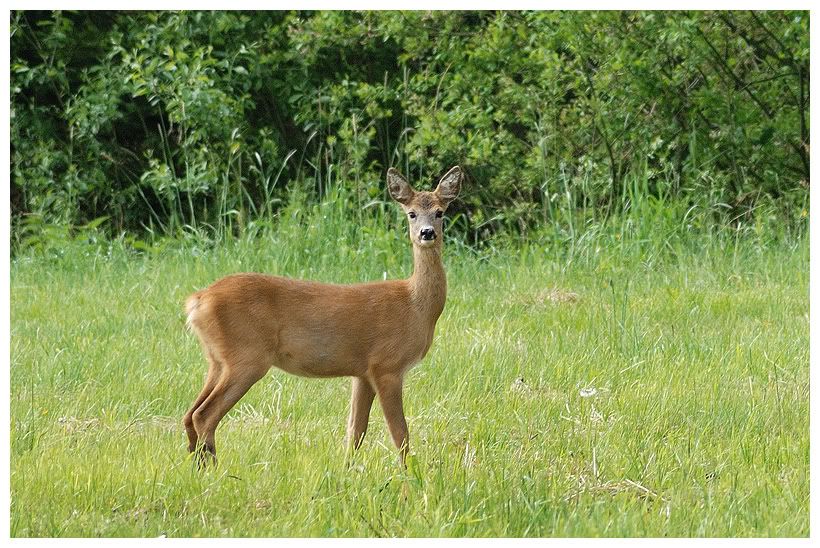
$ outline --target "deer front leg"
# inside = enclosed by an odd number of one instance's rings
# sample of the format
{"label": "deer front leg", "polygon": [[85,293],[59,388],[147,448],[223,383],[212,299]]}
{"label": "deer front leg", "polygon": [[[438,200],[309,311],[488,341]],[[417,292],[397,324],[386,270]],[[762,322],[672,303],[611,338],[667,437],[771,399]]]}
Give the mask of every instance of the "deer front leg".
{"label": "deer front leg", "polygon": [[349,452],[359,448],[367,431],[369,415],[375,395],[375,391],[369,381],[363,377],[353,377],[352,382],[352,389],[351,406],[347,429],[347,444]]}
{"label": "deer front leg", "polygon": [[403,409],[402,396],[402,385],[403,379],[397,375],[386,375],[376,379],[376,387],[387,424],[394,443],[399,450],[402,465],[406,467],[406,458],[409,451],[409,433]]}

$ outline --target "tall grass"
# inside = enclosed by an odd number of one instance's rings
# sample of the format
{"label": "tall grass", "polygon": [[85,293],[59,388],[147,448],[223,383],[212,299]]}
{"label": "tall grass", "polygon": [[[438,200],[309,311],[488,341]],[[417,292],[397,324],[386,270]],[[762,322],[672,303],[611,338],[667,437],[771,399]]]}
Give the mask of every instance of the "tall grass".
{"label": "tall grass", "polygon": [[739,224],[717,228],[697,224],[709,214],[642,198],[639,181],[623,213],[603,219],[579,214],[521,238],[493,235],[476,247],[449,236],[444,251],[449,280],[448,302],[430,355],[408,375],[406,404],[414,456],[407,471],[400,470],[377,405],[364,446],[348,467],[342,443],[350,384],[345,380],[310,381],[273,371],[238,404],[218,429],[219,468],[198,474],[187,457],[180,419],[201,384],[205,365],[195,340],[184,330],[181,305],[185,295],[230,272],[257,271],[335,282],[353,282],[406,276],[412,265],[403,219],[395,206],[375,200],[358,211],[357,197],[345,185],[328,185],[320,204],[312,201],[309,189],[296,190],[276,215],[245,219],[239,232],[198,225],[173,238],[106,238],[97,225],[60,232],[22,247],[13,258],[11,277],[11,531],[13,536],[317,536],[804,536],[808,534],[808,240],[802,236]]}

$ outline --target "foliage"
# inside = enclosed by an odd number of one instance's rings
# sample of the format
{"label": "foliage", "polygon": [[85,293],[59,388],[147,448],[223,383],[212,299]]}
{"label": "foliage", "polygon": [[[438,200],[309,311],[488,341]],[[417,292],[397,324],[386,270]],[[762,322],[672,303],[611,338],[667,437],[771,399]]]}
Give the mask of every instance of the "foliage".
{"label": "foliage", "polygon": [[357,216],[383,197],[383,173],[393,164],[424,186],[457,162],[467,167],[471,181],[457,207],[456,229],[476,242],[499,230],[525,233],[542,223],[555,224],[578,212],[593,211],[602,218],[631,207],[631,192],[696,211],[709,223],[753,224],[761,208],[784,224],[803,226],[809,185],[809,14],[798,12],[17,12],[11,13],[12,213],[17,235],[23,217],[36,213],[46,222],[77,226],[108,215],[113,231],[177,233],[211,227],[223,234],[244,230],[250,220],[270,218],[296,193],[306,192],[312,202],[337,185],[353,190],[348,206]]}

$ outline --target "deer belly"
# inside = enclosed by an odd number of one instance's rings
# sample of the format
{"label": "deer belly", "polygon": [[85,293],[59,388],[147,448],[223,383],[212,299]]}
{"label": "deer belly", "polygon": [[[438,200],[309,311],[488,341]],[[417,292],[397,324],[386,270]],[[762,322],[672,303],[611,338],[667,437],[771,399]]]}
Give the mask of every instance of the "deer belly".
{"label": "deer belly", "polygon": [[326,333],[309,332],[305,331],[292,333],[280,337],[280,347],[276,353],[274,365],[279,368],[289,373],[306,377],[332,377],[362,375],[366,370],[367,366],[366,350],[348,342],[335,340]]}

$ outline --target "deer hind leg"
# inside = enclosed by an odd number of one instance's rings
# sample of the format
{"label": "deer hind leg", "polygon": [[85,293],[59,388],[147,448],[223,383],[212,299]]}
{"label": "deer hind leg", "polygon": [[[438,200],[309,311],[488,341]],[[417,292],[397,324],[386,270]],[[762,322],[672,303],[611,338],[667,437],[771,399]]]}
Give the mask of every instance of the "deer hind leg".
{"label": "deer hind leg", "polygon": [[376,379],[376,388],[386,421],[393,441],[400,452],[401,463],[406,466],[406,458],[409,451],[409,433],[403,409],[402,396],[402,377],[395,375],[386,375]]}
{"label": "deer hind leg", "polygon": [[267,368],[262,366],[258,363],[242,363],[235,365],[224,364],[222,373],[216,385],[210,393],[193,413],[192,418],[197,435],[198,461],[200,466],[206,465],[208,457],[215,462],[216,458],[215,441],[215,431],[219,422],[236,403],[253,385],[265,375]]}
{"label": "deer hind leg", "polygon": [[211,353],[206,351],[209,366],[204,385],[191,407],[185,415],[183,421],[189,441],[188,451],[193,453],[196,448],[198,437],[196,430],[194,426],[193,415],[196,410],[212,392],[218,381],[222,371],[222,365]]}
{"label": "deer hind leg", "polygon": [[363,377],[353,377],[352,382],[352,389],[351,406],[347,429],[347,442],[348,450],[354,450],[359,448],[367,431],[369,415],[375,395],[375,391],[369,381]]}

